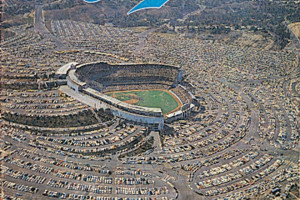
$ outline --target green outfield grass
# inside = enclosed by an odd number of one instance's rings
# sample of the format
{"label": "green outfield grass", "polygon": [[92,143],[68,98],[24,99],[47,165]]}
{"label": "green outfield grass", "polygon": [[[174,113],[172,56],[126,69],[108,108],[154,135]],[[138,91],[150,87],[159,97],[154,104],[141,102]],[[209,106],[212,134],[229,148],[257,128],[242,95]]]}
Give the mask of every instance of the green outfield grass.
{"label": "green outfield grass", "polygon": [[145,107],[157,108],[161,108],[163,113],[164,114],[168,113],[172,111],[178,107],[180,103],[178,99],[176,100],[171,94],[166,91],[160,90],[136,90],[132,91],[126,91],[110,92],[106,94],[117,99],[125,102],[128,103]]}

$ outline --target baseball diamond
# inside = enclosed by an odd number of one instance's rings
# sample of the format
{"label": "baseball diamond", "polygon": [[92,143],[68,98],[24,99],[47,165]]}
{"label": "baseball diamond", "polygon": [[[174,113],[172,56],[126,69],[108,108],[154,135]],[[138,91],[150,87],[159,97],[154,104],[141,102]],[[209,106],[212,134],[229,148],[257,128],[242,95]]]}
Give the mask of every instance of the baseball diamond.
{"label": "baseball diamond", "polygon": [[119,91],[109,92],[105,94],[112,97],[113,97],[121,101],[123,101],[127,103],[145,107],[157,108],[161,108],[164,115],[179,109],[182,105],[181,101],[179,100],[177,96],[166,90],[161,90],[155,89],[157,90],[139,90]]}

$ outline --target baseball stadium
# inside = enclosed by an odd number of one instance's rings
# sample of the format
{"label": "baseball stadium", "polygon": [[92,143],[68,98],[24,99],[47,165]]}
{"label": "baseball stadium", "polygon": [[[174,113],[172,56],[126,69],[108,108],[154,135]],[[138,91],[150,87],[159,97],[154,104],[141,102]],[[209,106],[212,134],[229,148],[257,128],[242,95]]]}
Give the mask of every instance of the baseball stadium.
{"label": "baseball stadium", "polygon": [[156,64],[112,64],[101,62],[97,63],[90,63],[82,64],[72,63],[62,67],[56,73],[57,77],[62,77],[67,79],[67,85],[77,93],[81,93],[87,98],[92,98],[97,100],[94,108],[109,108],[115,116],[129,121],[151,127],[156,130],[162,130],[165,122],[171,122],[175,120],[187,118],[190,114],[196,104],[195,96],[186,88],[188,84],[184,82],[182,76],[183,72],[178,67]]}

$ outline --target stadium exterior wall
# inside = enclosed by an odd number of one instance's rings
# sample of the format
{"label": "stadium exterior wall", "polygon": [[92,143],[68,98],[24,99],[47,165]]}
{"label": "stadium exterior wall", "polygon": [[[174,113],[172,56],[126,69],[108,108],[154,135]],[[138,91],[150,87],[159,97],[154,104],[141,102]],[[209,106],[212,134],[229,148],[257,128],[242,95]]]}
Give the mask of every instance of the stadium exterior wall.
{"label": "stadium exterior wall", "polygon": [[131,113],[117,109],[112,109],[112,114],[113,112],[114,116],[134,122],[151,127],[155,130],[162,130],[164,126],[164,117],[152,117],[139,115]]}

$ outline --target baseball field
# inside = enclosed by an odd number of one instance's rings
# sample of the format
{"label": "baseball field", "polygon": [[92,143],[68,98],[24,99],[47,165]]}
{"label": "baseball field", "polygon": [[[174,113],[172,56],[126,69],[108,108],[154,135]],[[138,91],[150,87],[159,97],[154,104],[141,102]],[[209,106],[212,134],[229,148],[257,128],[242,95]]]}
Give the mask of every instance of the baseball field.
{"label": "baseball field", "polygon": [[167,114],[177,109],[181,106],[181,103],[179,99],[170,92],[167,90],[132,90],[128,91],[121,91],[109,92],[105,94],[127,103],[145,107],[156,108],[161,108],[163,113],[163,114]]}

